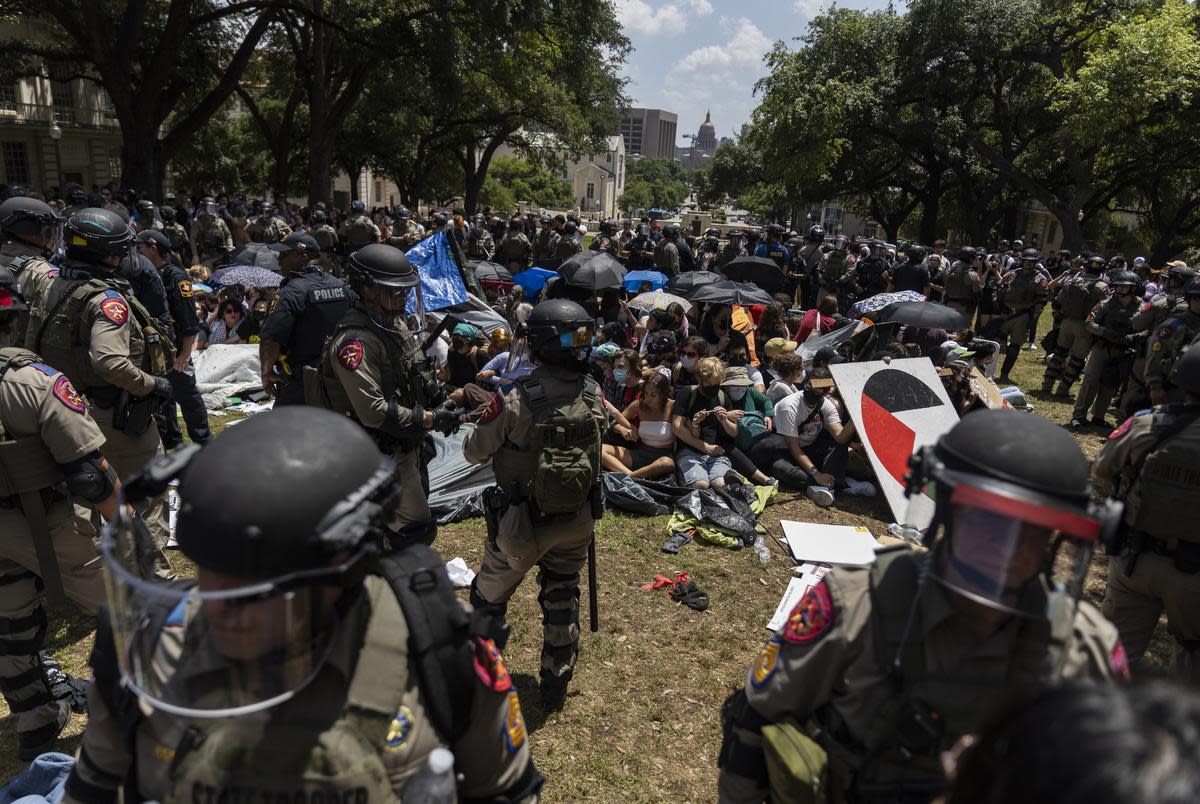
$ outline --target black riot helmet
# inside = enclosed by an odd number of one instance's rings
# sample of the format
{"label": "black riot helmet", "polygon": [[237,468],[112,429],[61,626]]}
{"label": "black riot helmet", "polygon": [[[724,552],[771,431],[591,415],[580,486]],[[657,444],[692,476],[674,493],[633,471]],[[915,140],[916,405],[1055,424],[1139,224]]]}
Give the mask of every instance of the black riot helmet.
{"label": "black riot helmet", "polygon": [[1035,248],[1027,248],[1022,251],[1020,258],[1022,262],[1039,262],[1041,258],[1040,252]]}
{"label": "black riot helmet", "polygon": [[86,208],[71,215],[64,225],[64,238],[67,258],[93,264],[101,263],[108,257],[125,257],[133,241],[133,233],[124,219],[114,212],[100,208]]}
{"label": "black riot helmet", "polygon": [[[1021,616],[1044,616],[1046,605],[1029,612],[1026,592],[1040,577],[1043,591],[1068,595],[1063,602],[1077,602],[1095,543],[1110,543],[1121,519],[1121,506],[1115,502],[1095,503],[1089,498],[1090,462],[1069,434],[1048,420],[1009,410],[982,410],[965,417],[933,445],[921,448],[912,456],[905,489],[910,499],[909,522],[919,523],[933,509],[925,543],[934,547],[933,579],[946,588],[981,605]],[[1064,542],[1073,543],[1075,550],[1058,555]],[[1050,574],[1055,571],[1068,575],[1062,582]]]}
{"label": "black riot helmet", "polygon": [[315,226],[319,226],[325,224],[327,221],[327,214],[322,210],[318,209],[311,212],[310,219],[311,223]]}
{"label": "black riot helmet", "polygon": [[844,235],[839,235],[834,237],[831,244],[831,251],[835,253],[840,252],[844,254],[848,249],[849,245],[849,239]]}
{"label": "black riot helmet", "polygon": [[1141,281],[1137,275],[1130,271],[1121,270],[1107,280],[1107,284],[1112,287],[1137,287]]}
{"label": "black riot helmet", "polygon": [[217,211],[217,203],[215,199],[210,196],[205,196],[200,201],[198,213],[210,215],[216,215]]}
{"label": "black riot helmet", "polygon": [[174,207],[177,202],[177,198],[176,194],[172,192],[168,192],[163,195],[162,200],[162,206],[169,206]]}
{"label": "black riot helmet", "polygon": [[148,214],[153,214],[155,207],[154,203],[146,198],[141,200],[137,201],[135,208],[139,213]]}
{"label": "black riot helmet", "polygon": [[[152,460],[143,471],[125,481],[117,520],[105,527],[100,550],[106,566],[113,638],[124,682],[145,702],[169,713],[197,717],[229,717],[267,709],[291,698],[314,678],[330,655],[345,605],[353,600],[381,545],[399,496],[395,467],[361,428],[347,418],[316,407],[298,406],[261,414],[204,447],[193,446]],[[180,549],[200,568],[194,585],[160,582],[141,573],[145,525],[125,514],[126,505],[159,494],[177,477],[181,502],[176,533]],[[178,653],[178,667],[202,661],[207,680],[203,685],[177,684],[154,670],[165,619]],[[230,473],[220,468],[237,465],[247,472]]]}
{"label": "black riot helmet", "polygon": [[1169,378],[1171,383],[1192,395],[1200,397],[1200,349],[1193,345],[1184,350],[1180,356],[1175,362]]}
{"label": "black riot helmet", "polygon": [[600,234],[610,236],[617,234],[617,225],[615,221],[611,219],[607,219],[601,222],[599,229]]}
{"label": "black riot helmet", "polygon": [[824,241],[825,233],[823,227],[819,225],[812,225],[806,234],[806,239],[811,242],[815,242],[819,243]]}
{"label": "black riot helmet", "polygon": [[1168,279],[1171,283],[1173,287],[1180,288],[1186,287],[1191,282],[1195,279],[1195,270],[1185,265],[1176,265],[1169,268],[1167,273]]}
{"label": "black riot helmet", "polygon": [[[51,249],[55,248],[62,219],[50,206],[39,200],[22,196],[14,196],[0,203],[0,232],[6,238],[23,242],[36,247]],[[34,238],[46,238],[46,244],[34,242]]]}
{"label": "black riot helmet", "polygon": [[1193,279],[1186,287],[1184,290],[1184,297],[1187,299],[1200,298],[1200,279]]}
{"label": "black riot helmet", "polygon": [[177,213],[173,206],[162,206],[159,210],[160,218],[164,224],[172,224],[176,222]]}
{"label": "black riot helmet", "polygon": [[0,264],[0,315],[24,312],[28,311],[28,305],[19,290],[16,278],[10,269]]}
{"label": "black riot helmet", "polygon": [[74,181],[65,185],[63,189],[63,194],[68,203],[73,206],[82,206],[87,200],[87,195],[82,186]]}
{"label": "black riot helmet", "polygon": [[586,368],[596,327],[595,321],[578,303],[564,299],[554,299],[539,303],[530,313],[524,324],[519,326],[512,352],[523,358],[526,350],[538,363],[582,369]]}
{"label": "black riot helmet", "polygon": [[[347,273],[353,286],[365,293],[369,288],[379,295],[386,294],[391,300],[386,306],[381,299],[374,303],[367,303],[368,314],[377,326],[393,332],[399,328],[388,322],[389,313],[402,309],[399,301],[403,299],[403,310],[414,317],[409,321],[418,331],[424,327],[425,311],[419,275],[403,251],[390,245],[377,243],[368,245],[352,253],[347,261]],[[376,305],[386,309],[373,310]],[[376,317],[379,312],[384,317]]]}

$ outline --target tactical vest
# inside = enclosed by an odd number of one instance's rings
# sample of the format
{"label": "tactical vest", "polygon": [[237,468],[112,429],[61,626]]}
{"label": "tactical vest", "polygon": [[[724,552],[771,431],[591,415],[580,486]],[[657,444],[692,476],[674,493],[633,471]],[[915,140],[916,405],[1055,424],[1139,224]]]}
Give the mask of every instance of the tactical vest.
{"label": "tactical vest", "polygon": [[[63,480],[65,476],[40,435],[16,436],[7,432],[0,420],[0,498],[10,497],[47,488]],[[34,353],[18,348],[0,349],[0,384],[10,369],[18,369],[40,360]]]}
{"label": "tactical vest", "polygon": [[327,223],[313,230],[312,235],[321,249],[323,255],[327,253],[332,254],[336,246],[336,232]]}
{"label": "tactical vest", "polygon": [[494,457],[493,464],[498,483],[517,501],[529,502],[534,508],[534,514],[544,516],[574,514],[583,508],[600,479],[601,430],[593,410],[600,397],[599,385],[590,377],[580,376],[570,392],[552,394],[535,374],[515,380],[523,404],[529,406],[532,416],[529,447],[521,447],[507,440]]}
{"label": "tactical vest", "polygon": [[827,290],[836,290],[840,288],[840,285],[847,271],[846,266],[847,258],[828,257],[822,261],[820,268],[821,286]]}
{"label": "tactical vest", "polygon": [[179,223],[170,224],[164,225],[161,231],[168,239],[172,250],[178,252],[183,252],[186,248],[188,244],[188,238],[185,230]]}
{"label": "tactical vest", "polygon": [[375,230],[373,224],[363,215],[358,215],[348,221],[346,225],[346,234],[345,238],[347,249],[353,251],[375,242]]}
{"label": "tactical vest", "polygon": [[944,286],[947,300],[958,302],[969,302],[972,298],[976,288],[969,280],[970,266],[961,260],[955,262],[945,276]]}
{"label": "tactical vest", "polygon": [[90,358],[90,330],[85,334],[81,334],[81,322],[86,305],[96,295],[104,293],[116,294],[128,305],[132,318],[130,322],[129,360],[136,366],[149,374],[163,375],[174,360],[174,351],[168,326],[152,316],[132,293],[124,292],[119,280],[96,277],[81,281],[60,278],[51,284],[45,296],[34,304],[25,338],[26,346],[42,356],[45,362],[62,371],[83,394],[97,387],[110,387],[110,383],[93,368]]}
{"label": "tactical vest", "polygon": [[1099,300],[1101,295],[1096,284],[1102,281],[1096,275],[1084,273],[1079,275],[1068,282],[1058,296],[1060,310],[1065,318],[1073,320],[1084,320]]}
{"label": "tactical vest", "polygon": [[[164,762],[162,772],[170,775],[171,786],[163,801],[218,800],[222,801],[393,802],[397,799],[384,754],[405,750],[413,715],[400,707],[406,690],[418,682],[422,705],[442,743],[453,746],[468,730],[476,685],[471,659],[480,623],[459,604],[437,554],[423,545],[414,545],[379,559],[378,575],[386,582],[366,584],[370,611],[341,714],[332,724],[279,723],[269,716],[249,727],[243,718],[191,719],[176,744],[157,747],[174,755],[168,768]],[[128,736],[134,737],[141,719],[136,700],[121,686],[108,628],[101,624],[92,661],[98,687]],[[417,678],[404,678],[410,661],[417,669]],[[305,725],[321,729],[317,735]]]}
{"label": "tactical vest", "polygon": [[201,221],[197,237],[197,246],[202,252],[223,251],[225,247],[225,234],[217,220],[211,219],[207,221]]}
{"label": "tactical vest", "polygon": [[1026,279],[1022,273],[1018,273],[1007,285],[1004,290],[1003,303],[1013,315],[1028,312],[1039,297],[1039,288],[1036,282],[1037,273]]}
{"label": "tactical vest", "polygon": [[[814,716],[819,729],[818,742],[828,753],[831,787],[830,801],[852,801],[869,797],[855,791],[896,784],[928,786],[930,798],[943,785],[940,753],[950,748],[959,736],[977,730],[983,715],[1015,689],[1023,689],[1047,677],[1051,667],[1049,625],[1042,619],[1022,619],[1004,679],[963,678],[960,674],[937,673],[927,666],[920,604],[922,563],[933,560],[932,554],[915,552],[906,546],[880,550],[870,571],[871,637],[879,669],[888,675],[895,689],[864,734],[850,735],[833,707],[825,707]],[[1045,594],[1033,584],[1021,606],[1022,610],[1045,611]]]}
{"label": "tactical vest", "polygon": [[381,393],[386,400],[396,396],[405,407],[421,406],[430,407],[434,404],[427,393],[428,383],[436,379],[416,340],[407,330],[402,334],[384,332],[375,324],[361,307],[355,305],[341,320],[322,348],[318,370],[321,388],[325,396],[322,406],[356,419],[353,405],[333,370],[334,344],[340,341],[342,334],[351,329],[355,330],[355,336],[372,344],[374,348],[366,350],[385,355],[386,359],[371,365],[378,369]]}
{"label": "tactical vest", "polygon": [[[1168,438],[1148,455],[1129,495],[1137,501],[1137,512],[1129,526],[1134,530],[1148,534],[1151,538],[1165,540],[1171,549],[1178,542],[1200,543],[1200,532],[1195,524],[1200,520],[1200,421],[1195,421],[1178,433]],[[1169,415],[1155,412],[1155,426],[1160,416]]]}

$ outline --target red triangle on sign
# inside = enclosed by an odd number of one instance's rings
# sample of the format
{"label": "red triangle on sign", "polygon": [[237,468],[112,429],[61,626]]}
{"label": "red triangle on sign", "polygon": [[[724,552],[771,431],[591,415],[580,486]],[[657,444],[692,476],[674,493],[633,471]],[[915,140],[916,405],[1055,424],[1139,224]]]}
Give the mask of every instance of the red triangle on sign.
{"label": "red triangle on sign", "polygon": [[894,479],[903,486],[908,469],[909,459],[913,452],[915,443],[915,432],[907,425],[869,396],[863,394],[861,398],[861,411],[863,428],[879,462]]}

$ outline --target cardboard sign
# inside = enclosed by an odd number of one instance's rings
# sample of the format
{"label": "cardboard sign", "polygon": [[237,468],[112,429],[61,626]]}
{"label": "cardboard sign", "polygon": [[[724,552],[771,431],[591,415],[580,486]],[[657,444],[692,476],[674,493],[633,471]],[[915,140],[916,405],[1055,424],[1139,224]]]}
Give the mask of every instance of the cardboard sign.
{"label": "cardboard sign", "polygon": [[934,511],[934,501],[928,497],[915,495],[911,500],[904,495],[904,479],[908,469],[908,460],[917,448],[932,444],[960,420],[929,358],[911,358],[881,362],[831,364],[831,370],[841,396],[865,446],[877,478],[888,502],[896,522],[922,529],[929,525]]}
{"label": "cardboard sign", "polygon": [[970,386],[972,391],[983,403],[988,409],[1011,409],[1012,405],[1004,398],[997,386],[976,367],[972,367],[969,377]]}

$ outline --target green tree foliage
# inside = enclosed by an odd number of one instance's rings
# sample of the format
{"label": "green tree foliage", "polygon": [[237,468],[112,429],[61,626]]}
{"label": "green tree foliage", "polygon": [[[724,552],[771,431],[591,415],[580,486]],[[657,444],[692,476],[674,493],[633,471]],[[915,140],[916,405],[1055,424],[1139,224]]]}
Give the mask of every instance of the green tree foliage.
{"label": "green tree foliage", "polygon": [[669,209],[679,206],[687,197],[690,191],[689,176],[681,164],[672,160],[639,158],[627,160],[625,186],[619,205],[624,210],[659,208]]}
{"label": "green tree foliage", "polygon": [[569,208],[573,202],[572,191],[569,183],[553,175],[542,164],[509,156],[499,156],[493,160],[479,197],[480,203],[492,206],[496,210],[512,210],[523,201],[535,207],[544,207],[562,209]]}

